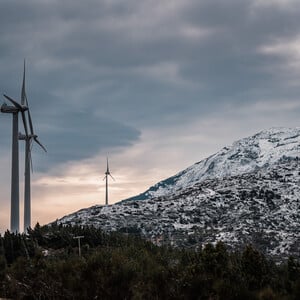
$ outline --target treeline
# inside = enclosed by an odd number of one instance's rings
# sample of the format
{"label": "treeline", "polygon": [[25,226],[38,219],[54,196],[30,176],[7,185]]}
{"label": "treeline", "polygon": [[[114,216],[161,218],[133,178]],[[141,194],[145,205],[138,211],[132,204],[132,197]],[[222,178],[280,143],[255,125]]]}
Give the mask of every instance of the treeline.
{"label": "treeline", "polygon": [[[300,264],[292,258],[279,265],[268,259],[251,246],[247,246],[242,252],[229,252],[224,244],[220,242],[214,246],[209,244],[199,250],[174,249],[166,246],[159,247],[138,237],[129,236],[119,233],[113,233],[107,234],[100,230],[90,227],[69,226],[65,227],[56,224],[41,227],[37,224],[34,229],[29,230],[27,234],[14,234],[7,231],[0,239],[0,298],[25,299],[227,299],[300,299]],[[81,256],[79,256],[78,241],[75,236],[85,236],[81,240]]]}

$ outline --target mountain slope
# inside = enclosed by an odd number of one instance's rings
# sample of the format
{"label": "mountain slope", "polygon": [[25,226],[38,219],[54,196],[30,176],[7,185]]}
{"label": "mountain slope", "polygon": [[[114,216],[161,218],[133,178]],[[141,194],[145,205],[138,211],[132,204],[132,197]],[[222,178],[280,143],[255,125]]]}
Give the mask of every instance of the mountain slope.
{"label": "mountain slope", "polygon": [[300,150],[300,128],[292,129],[279,128],[266,131],[234,143],[232,147],[223,149],[209,158],[185,170],[167,181],[156,185],[157,189],[152,189],[152,193],[145,194],[146,199],[142,201],[127,200],[110,206],[96,206],[76,212],[59,220],[58,223],[69,224],[94,225],[108,231],[115,230],[140,234],[156,243],[168,243],[180,247],[197,247],[204,243],[222,240],[233,248],[238,248],[247,243],[252,243],[262,251],[274,256],[285,257],[292,255],[299,257],[300,238],[299,234],[300,220],[299,216],[300,204],[300,168],[299,164]]}
{"label": "mountain slope", "polygon": [[295,157],[300,156],[300,128],[272,128],[235,142],[231,147],[225,147],[215,154],[197,163],[172,177],[162,181],[151,187],[143,193],[137,196],[127,199],[128,200],[142,200],[154,197],[167,195],[172,193],[179,189],[191,186],[197,182],[212,178],[220,178],[242,174],[254,171],[264,166],[273,164],[277,162],[283,157]]}

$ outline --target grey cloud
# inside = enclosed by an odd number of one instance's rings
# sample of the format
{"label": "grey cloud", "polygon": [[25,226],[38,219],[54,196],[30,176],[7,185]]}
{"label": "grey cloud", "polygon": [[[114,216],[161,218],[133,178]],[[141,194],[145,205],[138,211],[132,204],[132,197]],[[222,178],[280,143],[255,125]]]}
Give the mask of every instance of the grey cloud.
{"label": "grey cloud", "polygon": [[[39,131],[39,137],[42,142],[47,148],[48,152],[45,157],[41,151],[35,150],[35,155],[38,155],[38,170],[44,170],[56,163],[60,163],[75,160],[85,159],[97,154],[100,151],[108,153],[110,148],[128,146],[137,141],[140,135],[139,131],[116,121],[95,116],[89,111],[84,112],[71,112],[67,114],[59,114],[53,120],[53,126],[46,128],[41,127]],[[47,120],[49,124],[51,120]]]}
{"label": "grey cloud", "polygon": [[[3,1],[0,5],[0,89],[15,97],[20,96],[20,86],[22,59],[26,56],[28,63],[28,82],[27,89],[33,117],[40,131],[51,149],[54,161],[84,158],[103,148],[104,143],[108,147],[126,146],[138,140],[141,129],[151,127],[168,126],[219,111],[228,104],[242,105],[246,101],[254,102],[262,98],[271,103],[274,97],[296,98],[300,91],[298,86],[289,87],[288,70],[281,73],[271,73],[267,70],[286,64],[286,56],[262,53],[259,49],[276,41],[289,41],[299,36],[300,14],[299,5],[271,5],[257,6],[255,1],[228,0],[176,1],[161,1],[159,5],[154,1],[40,1],[30,0],[25,2],[13,1]],[[95,114],[88,118],[90,110]],[[85,138],[87,143],[78,143]],[[83,116],[77,118],[83,110]],[[95,147],[88,147],[95,142]]]}

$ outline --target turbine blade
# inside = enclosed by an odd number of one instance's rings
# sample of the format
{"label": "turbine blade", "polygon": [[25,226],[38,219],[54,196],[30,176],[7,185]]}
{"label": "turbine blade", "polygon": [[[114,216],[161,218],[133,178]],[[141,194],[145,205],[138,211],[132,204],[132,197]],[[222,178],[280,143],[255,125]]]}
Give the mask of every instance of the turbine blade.
{"label": "turbine blade", "polygon": [[30,138],[30,152],[32,150],[33,146],[32,138]]}
{"label": "turbine blade", "polygon": [[34,137],[34,141],[46,152],[47,152],[46,148],[41,144],[37,138],[38,137]]}
{"label": "turbine blade", "polygon": [[28,137],[28,132],[26,119],[25,112],[23,111],[21,111],[22,119],[25,131],[26,137]]}
{"label": "turbine blade", "polygon": [[[30,110],[28,109],[28,113],[27,111],[28,115],[29,124],[31,135],[34,135],[34,131],[31,117]],[[26,96],[26,100],[27,108],[28,106],[27,97]]]}
{"label": "turbine blade", "polygon": [[107,175],[102,179],[105,180],[107,176]]}
{"label": "turbine blade", "polygon": [[109,176],[115,181],[114,177],[109,173]]}
{"label": "turbine blade", "polygon": [[32,120],[30,112],[29,107],[27,96],[25,90],[25,59],[24,61],[24,66],[23,83],[22,88],[21,103],[22,105],[26,105],[28,109],[28,113],[27,111],[29,124],[31,134],[34,135],[34,131],[33,127]]}
{"label": "turbine blade", "polygon": [[27,167],[28,161],[30,166],[29,168],[32,173],[33,171],[32,159],[31,154],[32,144],[32,140],[30,137],[29,142],[29,148],[27,151],[27,144],[28,140],[26,140],[26,151],[25,164]]}
{"label": "turbine blade", "polygon": [[25,89],[25,60],[24,58],[24,62],[23,77],[22,89],[21,94],[21,104],[24,105],[25,105],[26,94]]}
{"label": "turbine blade", "polygon": [[22,89],[21,94],[21,105],[26,105],[28,109],[28,118],[30,130],[31,134],[34,135],[34,132],[32,122],[31,115],[29,109],[28,101],[25,89],[25,85],[26,71],[25,58],[24,60],[23,77]]}
{"label": "turbine blade", "polygon": [[31,171],[33,174],[33,164],[31,152],[30,150],[30,163]]}
{"label": "turbine blade", "polygon": [[22,110],[22,106],[14,100],[8,96],[4,94],[3,96],[8,100],[17,108],[20,110]]}
{"label": "turbine blade", "polygon": [[105,172],[109,173],[109,169],[108,156],[107,158],[107,171]]}
{"label": "turbine blade", "polygon": [[30,162],[30,167],[32,174],[33,172],[33,164],[31,152],[33,146],[32,139],[30,139],[30,144],[28,154],[28,159]]}

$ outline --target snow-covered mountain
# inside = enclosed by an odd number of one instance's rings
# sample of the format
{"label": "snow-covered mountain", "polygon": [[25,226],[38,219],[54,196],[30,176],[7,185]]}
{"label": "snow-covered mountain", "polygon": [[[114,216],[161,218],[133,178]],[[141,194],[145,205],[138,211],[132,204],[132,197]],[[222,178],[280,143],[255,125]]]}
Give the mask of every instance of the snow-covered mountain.
{"label": "snow-covered mountain", "polygon": [[186,169],[173,177],[159,183],[141,195],[109,206],[96,206],[78,211],[59,220],[58,223],[69,224],[94,225],[108,231],[113,231],[117,230],[130,233],[138,233],[156,243],[169,243],[175,246],[192,247],[197,247],[202,244],[222,240],[231,247],[238,248],[247,243],[252,243],[265,252],[274,256],[285,257],[292,255],[299,257],[300,237],[299,229],[300,225],[299,213],[300,209],[300,129],[277,128],[261,132],[255,135],[236,142],[230,147],[226,147],[214,155]]}
{"label": "snow-covered mountain", "polygon": [[174,193],[177,190],[191,186],[196,183],[206,179],[221,178],[238,175],[251,172],[257,170],[262,167],[274,164],[284,157],[296,157],[300,156],[300,128],[272,128],[258,133],[253,136],[245,138],[235,142],[229,147],[225,147],[215,154],[201,161],[173,176],[156,184],[140,195],[127,199],[130,200],[142,200],[154,197],[163,196]]}

